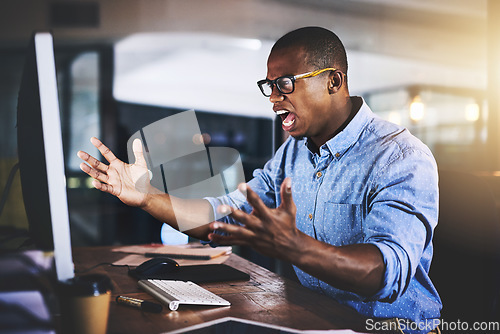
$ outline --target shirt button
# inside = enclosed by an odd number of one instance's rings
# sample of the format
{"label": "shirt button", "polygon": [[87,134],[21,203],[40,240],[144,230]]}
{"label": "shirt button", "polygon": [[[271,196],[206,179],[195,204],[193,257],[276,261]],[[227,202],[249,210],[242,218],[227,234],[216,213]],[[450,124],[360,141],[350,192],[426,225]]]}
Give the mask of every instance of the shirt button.
{"label": "shirt button", "polygon": [[322,172],[320,171],[316,173],[317,178],[320,178],[322,176]]}
{"label": "shirt button", "polygon": [[336,158],[340,157],[340,153],[337,152],[335,155],[335,157],[338,157]]}
{"label": "shirt button", "polygon": [[314,215],[310,214],[308,215],[309,219],[312,219],[314,217],[312,216]]}

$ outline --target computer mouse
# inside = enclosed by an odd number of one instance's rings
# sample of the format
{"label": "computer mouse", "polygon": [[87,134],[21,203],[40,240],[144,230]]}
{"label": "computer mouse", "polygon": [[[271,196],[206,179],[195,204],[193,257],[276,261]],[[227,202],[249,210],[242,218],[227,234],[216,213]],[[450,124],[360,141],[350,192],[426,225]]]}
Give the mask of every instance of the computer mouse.
{"label": "computer mouse", "polygon": [[167,257],[155,257],[146,261],[137,267],[135,270],[136,273],[142,276],[151,276],[172,273],[178,271],[180,267],[178,263],[174,260]]}

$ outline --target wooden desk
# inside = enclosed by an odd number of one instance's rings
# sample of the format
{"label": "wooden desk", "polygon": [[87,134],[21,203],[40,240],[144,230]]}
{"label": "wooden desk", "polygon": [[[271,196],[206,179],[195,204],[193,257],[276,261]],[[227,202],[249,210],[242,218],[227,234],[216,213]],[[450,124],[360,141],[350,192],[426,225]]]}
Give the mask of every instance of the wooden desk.
{"label": "wooden desk", "polygon": [[[298,329],[334,329],[347,328],[359,331],[365,331],[365,318],[350,308],[342,306],[330,298],[314,292],[294,282],[269,271],[236,255],[232,254],[225,263],[249,274],[251,278],[247,281],[240,281],[199,284],[208,290],[230,301],[232,305],[227,307],[220,307],[181,305],[177,311],[169,311],[167,307],[159,314],[144,312],[140,310],[117,304],[114,300],[117,295],[124,295],[152,301],[156,300],[138,288],[136,280],[127,275],[127,269],[104,265],[93,269],[90,273],[103,273],[109,276],[114,286],[109,318],[108,333],[162,333],[229,316]],[[113,262],[123,257],[122,253],[110,252],[111,247],[93,247],[91,248],[74,248],[73,255],[76,270],[82,270],[103,262]]]}

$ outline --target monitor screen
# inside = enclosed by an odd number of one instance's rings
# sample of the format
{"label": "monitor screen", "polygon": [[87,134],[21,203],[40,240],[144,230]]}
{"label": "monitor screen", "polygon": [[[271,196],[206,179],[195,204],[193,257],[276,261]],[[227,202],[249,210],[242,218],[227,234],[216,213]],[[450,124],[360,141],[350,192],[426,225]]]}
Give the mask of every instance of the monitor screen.
{"label": "monitor screen", "polygon": [[74,277],[74,269],[72,257],[63,150],[53,43],[52,35],[46,31],[33,34],[28,50],[20,89],[18,97],[17,123],[18,141],[18,151],[23,197],[29,224],[30,234],[37,248],[48,251],[53,250],[57,275],[60,281]]}

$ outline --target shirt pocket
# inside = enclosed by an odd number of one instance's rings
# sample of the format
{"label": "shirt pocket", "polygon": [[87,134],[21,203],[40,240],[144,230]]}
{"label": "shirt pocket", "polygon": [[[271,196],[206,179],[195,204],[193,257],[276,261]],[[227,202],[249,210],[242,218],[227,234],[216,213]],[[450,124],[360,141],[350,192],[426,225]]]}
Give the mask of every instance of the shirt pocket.
{"label": "shirt pocket", "polygon": [[338,246],[359,243],[363,240],[362,215],[362,204],[343,204],[328,202],[326,202],[323,215],[322,234],[319,239],[331,245]]}

